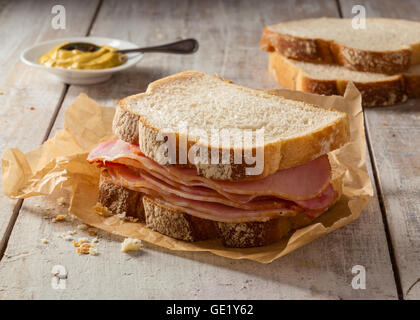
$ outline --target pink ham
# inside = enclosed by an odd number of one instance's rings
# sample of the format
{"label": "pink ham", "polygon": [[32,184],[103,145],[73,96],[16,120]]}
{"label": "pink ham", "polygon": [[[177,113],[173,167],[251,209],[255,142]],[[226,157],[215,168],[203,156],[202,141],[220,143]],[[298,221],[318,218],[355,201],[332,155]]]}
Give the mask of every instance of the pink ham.
{"label": "pink ham", "polygon": [[320,194],[320,195],[314,198],[306,200],[296,200],[295,202],[300,206],[308,209],[315,210],[319,210],[324,209],[330,206],[333,201],[337,198],[338,194],[334,189],[331,184]]}
{"label": "pink ham", "polygon": [[107,165],[107,172],[109,176],[119,183],[116,183],[129,189],[137,191],[142,188],[146,188],[159,193],[175,195],[186,199],[218,203],[227,205],[233,207],[250,210],[268,209],[278,211],[279,209],[292,208],[296,211],[296,205],[292,202],[278,198],[274,198],[253,200],[246,203],[241,203],[233,201],[221,195],[215,191],[210,189],[199,187],[187,187],[177,188],[143,171],[134,172],[127,167],[113,164],[115,165]]}
{"label": "pink ham", "polygon": [[[253,181],[232,182],[208,179],[197,175],[194,169],[160,165],[140,153],[137,146],[118,140],[111,140],[98,145],[88,156],[88,162],[96,162],[106,167],[105,173],[114,183],[130,189],[147,194],[163,202],[168,206],[202,218],[225,222],[262,221],[281,215],[293,216],[298,212],[304,211],[309,217],[314,218],[322,214],[334,201],[339,196],[329,183],[331,170],[327,156],[320,157],[311,162],[298,167],[282,170],[259,180]],[[305,187],[308,183],[312,187]]]}
{"label": "pink ham", "polygon": [[307,163],[299,166],[278,171],[264,178],[253,181],[241,181],[237,182],[208,179],[197,175],[195,170],[190,168],[180,168],[172,166],[163,166],[141,154],[137,146],[125,142],[120,140],[112,140],[100,144],[89,154],[88,161],[92,162],[97,161],[117,163],[128,165],[134,167],[143,169],[152,174],[157,173],[162,176],[187,186],[198,186],[207,187],[213,189],[227,197],[236,197],[239,195],[248,195],[252,197],[242,199],[245,203],[253,198],[260,196],[274,196],[293,201],[311,199],[317,197],[328,187],[331,174],[331,168],[329,163],[328,156],[325,155]]}
{"label": "pink ham", "polygon": [[282,215],[289,216],[293,216],[298,212],[303,210],[296,207],[292,209],[287,207],[281,208],[265,208],[249,210],[233,207],[219,203],[189,199],[173,194],[154,190],[153,186],[144,181],[140,182],[138,176],[135,183],[127,178],[122,170],[117,170],[113,171],[108,168],[105,173],[113,183],[151,196],[156,200],[161,202],[166,206],[176,210],[179,210],[200,218],[223,222],[230,222],[234,223],[254,221],[265,221]]}

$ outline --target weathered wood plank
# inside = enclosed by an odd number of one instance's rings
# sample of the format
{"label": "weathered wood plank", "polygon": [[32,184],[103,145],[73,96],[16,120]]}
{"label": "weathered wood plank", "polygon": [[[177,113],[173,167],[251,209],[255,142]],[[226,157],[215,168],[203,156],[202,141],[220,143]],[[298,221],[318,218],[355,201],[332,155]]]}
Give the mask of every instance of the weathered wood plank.
{"label": "weathered wood plank", "polygon": [[[6,257],[0,263],[0,275],[11,274],[8,278],[0,277],[0,296],[31,298],[137,298],[156,299],[160,298],[211,299],[232,298],[303,299],[374,298],[393,299],[397,297],[378,203],[375,197],[359,220],[268,265],[262,265],[254,262],[229,260],[206,253],[172,252],[147,244],[141,254],[127,255],[119,252],[121,238],[104,234],[98,245],[100,254],[96,256],[77,256],[71,243],[56,238],[56,234],[76,228],[70,222],[52,224],[40,218],[44,209],[37,208],[35,204],[41,204],[41,208],[56,206],[54,199],[50,205],[43,199],[30,199],[25,202],[9,243]],[[229,2],[172,2],[160,3],[121,2],[105,0],[92,31],[92,35],[104,35],[131,40],[141,45],[168,41],[180,37],[194,36],[200,40],[201,48],[194,56],[147,55],[135,70],[121,73],[107,83],[86,87],[71,86],[64,102],[53,131],[63,127],[63,111],[79,93],[86,92],[102,104],[111,106],[122,97],[144,90],[149,82],[166,75],[189,69],[196,69],[225,76],[245,85],[263,88],[276,88],[276,83],[267,75],[267,55],[259,49],[259,38],[264,25],[291,18],[296,11],[300,17],[338,15],[334,1],[313,1],[306,3],[291,1],[257,3],[253,1]],[[58,291],[51,288],[51,268],[58,264],[65,266],[69,276],[66,290]],[[351,288],[352,267],[359,264],[367,268],[367,290],[355,290]],[[40,242],[41,238],[51,239],[51,243],[46,245]],[[119,23],[124,16],[124,24]]]}
{"label": "weathered wood plank", "polygon": [[[0,5],[0,36],[2,40],[2,45],[0,49],[0,130],[1,134],[0,145],[0,155],[6,149],[12,147],[18,147],[24,151],[29,151],[41,143],[60,98],[64,94],[65,86],[43,72],[29,67],[20,62],[20,54],[26,48],[38,42],[68,36],[85,35],[97,6],[97,1],[68,1],[59,2],[66,8],[67,22],[66,29],[54,30],[51,25],[52,14],[51,9],[56,3],[52,1],[37,2],[33,1],[3,1]],[[0,240],[3,235],[13,211],[16,201],[7,198],[4,194],[0,194]]]}
{"label": "weathered wood plank", "polygon": [[[401,280],[402,291],[405,299],[420,299],[420,154],[420,100],[416,99],[403,104],[391,107],[369,109],[365,109],[369,138],[372,146],[374,158],[374,165],[376,169],[379,181],[379,187],[383,197],[383,201],[397,264]],[[347,17],[351,17],[351,8],[353,4],[365,4],[368,17],[385,17],[420,20],[420,7],[418,1],[394,1],[388,0],[375,2],[367,1],[342,1],[343,15]]]}

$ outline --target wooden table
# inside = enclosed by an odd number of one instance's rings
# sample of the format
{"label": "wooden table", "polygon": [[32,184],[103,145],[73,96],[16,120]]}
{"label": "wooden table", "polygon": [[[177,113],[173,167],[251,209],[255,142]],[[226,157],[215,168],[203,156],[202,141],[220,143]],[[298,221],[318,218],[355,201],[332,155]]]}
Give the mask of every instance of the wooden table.
{"label": "wooden table", "polygon": [[[403,105],[365,110],[369,160],[368,167],[376,193],[359,220],[268,265],[242,260],[230,260],[206,253],[173,252],[148,244],[141,253],[129,255],[120,252],[121,238],[101,233],[98,256],[78,256],[71,243],[58,238],[55,234],[75,229],[78,222],[52,223],[42,217],[51,207],[55,213],[66,210],[45,196],[16,202],[0,194],[0,298],[58,299],[67,298],[96,299],[100,298],[139,299],[177,298],[194,299],[254,298],[261,299],[420,299],[420,100],[412,100]],[[267,72],[267,54],[259,49],[259,40],[263,26],[287,20],[323,16],[350,17],[353,4],[364,4],[368,15],[420,20],[420,7],[416,1],[326,1],[158,1],[60,1],[66,9],[66,30],[54,30],[51,26],[53,1],[0,1],[0,37],[2,44],[0,51],[0,152],[13,146],[28,152],[63,127],[63,114],[79,93],[84,92],[103,105],[114,106],[119,99],[144,90],[149,82],[173,73],[193,69],[217,74],[247,86],[266,89],[278,87]],[[150,54],[134,69],[118,74],[106,83],[89,86],[63,85],[47,74],[24,65],[18,60],[22,50],[37,42],[69,36],[87,36],[122,38],[143,45],[151,45],[188,37],[196,37],[201,43],[200,51],[191,56]],[[51,285],[51,270],[54,265],[64,265],[68,274],[65,290],[54,290]],[[351,285],[355,264],[366,267],[366,289],[354,290]],[[51,240],[48,244],[41,243],[42,237]]]}

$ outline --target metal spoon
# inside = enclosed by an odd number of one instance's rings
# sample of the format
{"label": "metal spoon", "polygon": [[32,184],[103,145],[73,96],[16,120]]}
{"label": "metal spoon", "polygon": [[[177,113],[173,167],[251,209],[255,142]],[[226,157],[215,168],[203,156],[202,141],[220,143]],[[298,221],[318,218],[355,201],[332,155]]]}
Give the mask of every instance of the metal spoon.
{"label": "metal spoon", "polygon": [[[132,49],[117,50],[112,52],[117,53],[152,52],[174,53],[177,54],[188,54],[193,53],[197,51],[199,47],[198,41],[194,39],[186,39],[179,41],[175,42],[158,46],[149,47]],[[100,47],[94,44],[85,42],[71,42],[61,47],[60,49],[69,50],[79,50],[85,52],[94,52],[100,49]]]}

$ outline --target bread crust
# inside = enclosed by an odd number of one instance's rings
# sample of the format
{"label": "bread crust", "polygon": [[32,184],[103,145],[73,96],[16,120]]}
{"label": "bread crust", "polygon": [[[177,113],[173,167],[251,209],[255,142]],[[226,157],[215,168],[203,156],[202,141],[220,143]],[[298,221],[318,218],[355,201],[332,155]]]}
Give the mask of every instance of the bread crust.
{"label": "bread crust", "polygon": [[404,75],[404,83],[406,88],[406,92],[408,96],[408,98],[420,98],[420,75],[415,75],[408,74]]}
{"label": "bread crust", "polygon": [[[197,174],[211,179],[236,181],[241,180],[254,180],[262,178],[279,170],[297,166],[308,162],[320,156],[340,147],[348,142],[350,135],[348,117],[344,113],[342,117],[318,130],[304,136],[293,138],[283,141],[268,143],[264,146],[264,164],[262,173],[258,175],[246,175],[246,169],[255,166],[244,163],[238,164],[234,164],[234,148],[229,148],[230,160],[230,164],[209,165],[195,164],[188,161],[187,166],[196,168]],[[162,154],[159,152],[160,148],[166,141],[160,141],[156,138],[161,131],[157,128],[153,127],[142,115],[133,115],[125,106],[127,99],[138,98],[145,94],[149,94],[155,87],[164,85],[168,82],[190,77],[198,73],[196,71],[186,71],[156,81],[150,84],[146,93],[128,97],[120,101],[120,103],[114,119],[114,133],[121,139],[129,142],[133,142],[134,135],[124,133],[131,131],[120,127],[123,126],[133,125],[133,120],[138,119],[138,143],[141,151],[148,157],[158,162],[162,159]],[[176,150],[179,150],[179,134],[174,132],[176,143]],[[187,144],[187,153],[196,142],[189,140]],[[253,155],[257,154],[254,146],[250,151]],[[222,152],[222,148],[218,148],[220,156]],[[271,92],[264,92],[271,94],[276,95]],[[326,145],[325,141],[331,141]],[[335,109],[330,111],[337,112]],[[312,105],[316,108],[320,107]]]}
{"label": "bread crust", "polygon": [[129,143],[138,144],[139,138],[139,127],[138,129],[139,116],[128,111],[121,107],[117,107],[114,117],[112,126],[114,134],[120,139]]}
{"label": "bread crust", "polygon": [[123,217],[130,216],[136,218],[143,222],[145,219],[142,201],[142,197],[141,193],[136,192],[114,184],[108,181],[105,175],[101,174],[99,184],[98,203],[109,211],[109,213]]}
{"label": "bread crust", "polygon": [[[124,210],[134,210],[134,212],[127,212],[127,216],[134,216],[139,217],[138,212],[141,211],[142,215],[140,221],[145,223],[147,227],[153,230],[176,239],[192,242],[217,238],[221,238],[223,245],[227,247],[233,247],[242,248],[262,246],[270,244],[288,235],[292,230],[300,228],[310,224],[314,220],[302,212],[297,212],[295,216],[283,216],[263,222],[251,222],[231,223],[214,221],[193,216],[180,210],[176,210],[163,204],[159,199],[130,190],[112,183],[108,180],[106,175],[102,174],[99,186],[99,195],[98,202],[112,214],[117,214]],[[336,202],[341,195],[342,185],[341,177],[336,175],[331,182],[338,195]]]}
{"label": "bread crust", "polygon": [[[328,80],[311,78],[307,75],[298,67],[294,64],[287,61],[278,52],[271,52],[269,59],[269,71],[281,86],[286,88],[319,94],[328,95],[343,95],[348,81],[341,79]],[[362,105],[366,107],[385,106],[405,102],[408,97],[416,97],[420,95],[420,76],[412,75],[396,75],[391,78],[379,81],[361,82],[353,82],[362,95]]]}
{"label": "bread crust", "polygon": [[173,238],[191,242],[215,238],[218,236],[216,227],[213,221],[199,218],[185,213],[181,211],[170,208],[163,205],[156,199],[147,196],[143,196],[143,203],[145,214],[146,226],[151,229],[165,235],[169,236]]}
{"label": "bread crust", "polygon": [[269,52],[278,52],[288,58],[296,60],[318,63],[331,63],[338,64],[349,69],[364,72],[373,72],[387,74],[397,74],[405,71],[411,66],[412,59],[414,64],[419,54],[414,48],[380,52],[374,51],[364,50],[348,47],[331,40],[304,38],[280,33],[272,30],[267,25],[263,30],[260,46],[262,50]]}
{"label": "bread crust", "polygon": [[272,219],[266,222],[255,222],[233,223],[217,222],[217,226],[221,236],[223,245],[227,247],[234,247],[241,248],[256,247],[268,245],[288,235],[292,229],[291,217],[280,217],[275,219]]}

